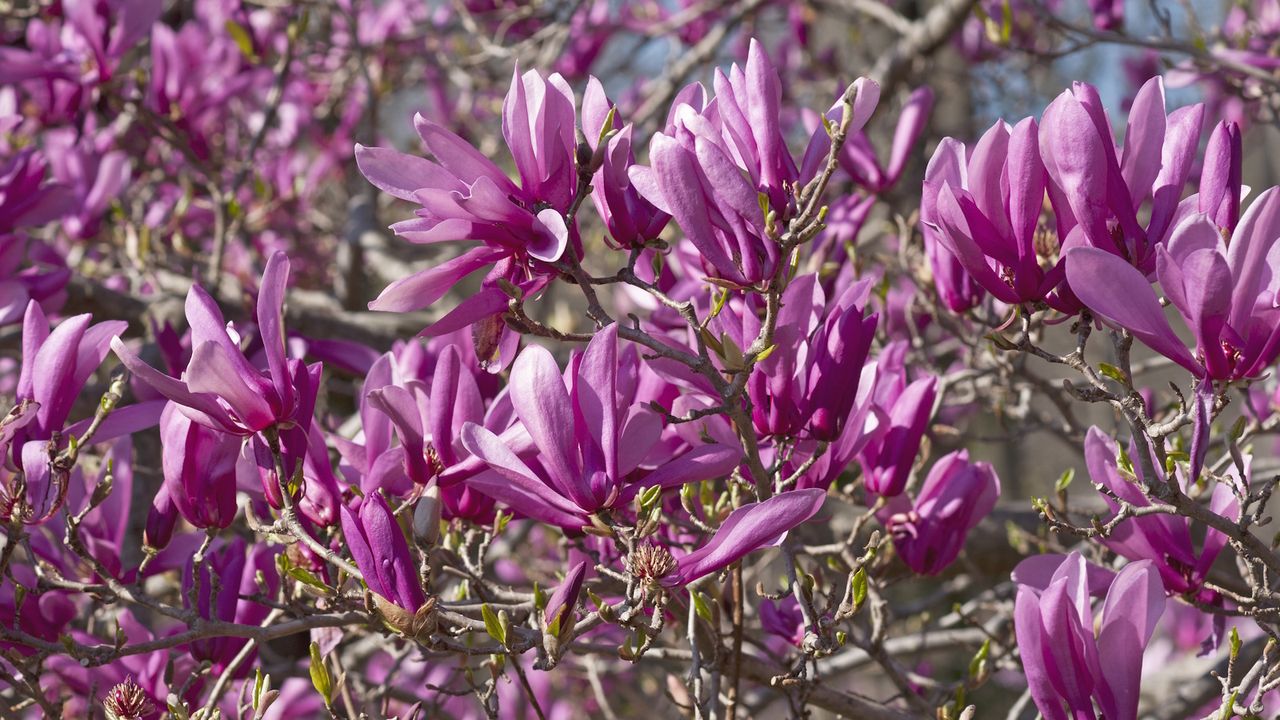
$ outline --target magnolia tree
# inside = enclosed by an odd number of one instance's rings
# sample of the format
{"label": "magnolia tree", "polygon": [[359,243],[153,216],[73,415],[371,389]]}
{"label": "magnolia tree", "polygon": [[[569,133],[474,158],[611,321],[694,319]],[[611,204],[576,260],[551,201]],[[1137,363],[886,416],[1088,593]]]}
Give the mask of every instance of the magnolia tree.
{"label": "magnolia tree", "polygon": [[1280,706],[1280,539],[1269,528],[1280,411],[1280,189],[1267,187],[1268,133],[1280,106],[1280,9],[1273,0],[1230,4],[1054,0],[639,2],[140,0],[0,0],[0,446],[0,716],[85,718],[363,718],[780,717],[1090,719],[1274,717]]}

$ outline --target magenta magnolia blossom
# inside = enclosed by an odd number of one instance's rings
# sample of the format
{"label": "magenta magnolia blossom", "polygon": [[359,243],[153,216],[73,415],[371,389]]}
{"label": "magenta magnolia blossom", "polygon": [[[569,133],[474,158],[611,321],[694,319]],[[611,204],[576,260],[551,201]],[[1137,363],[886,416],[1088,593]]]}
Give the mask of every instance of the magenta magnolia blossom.
{"label": "magenta magnolia blossom", "polygon": [[1068,278],[1075,293],[1100,318],[1131,331],[1139,340],[1197,375],[1216,381],[1258,377],[1280,356],[1280,312],[1273,301],[1280,289],[1280,271],[1273,249],[1280,238],[1280,189],[1270,188],[1253,201],[1226,243],[1217,225],[1201,214],[1192,214],[1174,229],[1166,246],[1157,249],[1156,273],[1165,295],[1182,316],[1196,341],[1194,356],[1170,327],[1153,289],[1138,271],[1114,254],[1093,248],[1080,248],[1069,251]]}
{"label": "magenta magnolia blossom", "polygon": [[[869,492],[886,497],[900,495],[904,490],[931,417],[936,397],[937,377],[921,378],[894,393],[891,389],[890,396],[881,408],[887,416],[884,428],[868,443],[859,456],[866,488]],[[883,379],[888,385],[893,380]]]}
{"label": "magenta magnolia blossom", "polygon": [[[465,423],[475,422],[502,434],[512,427],[513,415],[507,394],[488,402],[480,389],[473,360],[468,364],[457,344],[444,345],[429,376],[424,366],[427,352],[420,343],[412,342],[397,353],[387,353],[373,363],[362,390],[361,409],[363,444],[336,438],[340,451],[356,475],[362,492],[367,493],[380,489],[397,494],[406,494],[439,478],[445,519],[461,517],[484,521],[492,517],[493,500],[458,481],[478,472],[481,464],[462,447],[459,435]],[[523,452],[532,446],[522,428],[515,428],[503,437]],[[441,475],[453,470],[447,482]]]}
{"label": "magenta magnolia blossom", "polygon": [[99,232],[100,222],[110,203],[118,197],[128,183],[131,172],[131,164],[125,152],[110,149],[115,140],[113,133],[109,131],[88,134],[80,138],[69,128],[62,132],[50,132],[46,134],[46,144],[53,176],[72,194],[75,212],[62,219],[62,226],[68,235],[77,238],[90,238]]}
{"label": "magenta magnolia blossom", "polygon": [[36,301],[47,314],[60,308],[65,296],[64,288],[71,277],[71,271],[67,268],[63,257],[49,245],[29,238],[24,233],[6,234],[0,233],[0,325],[7,325],[21,321],[30,301]]}
{"label": "magenta magnolia blossom", "polygon": [[[1048,245],[1039,220],[1048,179],[1041,157],[1039,125],[1033,118],[1026,118],[1011,128],[1001,120],[991,127],[970,152],[957,141],[940,143],[930,164],[935,170],[934,178],[927,180],[925,200],[937,203],[922,208],[922,217],[937,218],[929,230],[970,276],[994,297],[1010,305],[1044,302],[1067,313],[1075,309],[1073,298],[1059,290],[1065,271],[1055,243]],[[949,277],[948,282],[958,282],[958,278]],[[954,300],[959,307],[964,301]]]}
{"label": "magenta magnolia blossom", "polygon": [[27,436],[47,439],[56,431],[62,430],[71,413],[74,402],[91,375],[105,359],[113,337],[128,326],[123,321],[109,321],[92,325],[91,315],[85,314],[68,318],[51,329],[44,313],[38,304],[31,302],[27,308],[23,328],[23,362],[16,393],[18,401],[26,400],[36,404],[35,422],[26,429]]}
{"label": "magenta magnolia blossom", "polygon": [[939,573],[951,564],[958,555],[970,531],[993,510],[1000,495],[1000,482],[993,468],[986,462],[970,462],[967,450],[960,450],[940,458],[930,471],[916,497],[909,505],[899,496],[880,514],[893,537],[896,550],[906,565],[917,573],[931,575]]}
{"label": "magenta magnolia blossom", "polygon": [[[20,509],[24,523],[42,524],[61,508],[71,481],[65,470],[54,470],[51,460],[69,444],[68,436],[81,436],[91,421],[87,419],[67,426],[75,401],[106,356],[112,336],[122,331],[127,324],[117,321],[92,324],[88,314],[68,318],[51,329],[42,309],[34,300],[28,304],[23,324],[22,363],[15,390],[16,405],[0,425],[0,446],[7,456],[0,468],[0,514],[7,518]],[[155,425],[161,407],[154,403],[142,403],[114,410],[100,426],[92,442],[102,443]]]}
{"label": "magenta magnolia blossom", "polygon": [[[718,70],[714,83],[716,97],[709,100],[700,84],[686,88],[675,100],[665,132],[654,135],[650,145],[651,168],[633,167],[631,177],[643,196],[659,209],[671,215],[700,254],[706,273],[726,281],[747,287],[771,278],[779,258],[777,240],[769,235],[767,213],[774,212],[779,228],[794,211],[795,200],[788,189],[801,175],[785,144],[780,125],[781,86],[778,75],[761,46],[752,40],[745,67],[733,66],[727,76]],[[860,81],[851,131],[860,128],[874,109],[879,88],[868,81]]]}
{"label": "magenta magnolia blossom", "polygon": [[363,499],[357,512],[344,505],[340,508],[342,530],[347,546],[370,591],[410,613],[416,612],[427,600],[405,537],[385,498],[376,492]]}
{"label": "magenta magnolia blossom", "polygon": [[617,108],[609,102],[599,81],[593,77],[589,82],[582,101],[582,129],[590,148],[600,159],[600,170],[592,176],[592,201],[607,228],[614,244],[624,247],[640,246],[658,237],[671,218],[644,198],[630,179],[628,171],[635,162],[633,147],[633,125],[623,126]]}
{"label": "magenta magnolia blossom", "polygon": [[236,469],[241,443],[237,436],[209,428],[188,418],[174,402],[168,402],[161,417],[160,430],[165,449],[162,463],[165,492],[182,517],[198,528],[225,528],[232,522],[236,511]]}
{"label": "magenta magnolia blossom", "polygon": [[794,647],[802,647],[806,631],[803,616],[798,602],[793,595],[789,595],[777,603],[769,599],[762,600],[759,609],[760,620],[762,628],[766,632],[784,640]]}
{"label": "magenta magnolia blossom", "polygon": [[544,287],[549,264],[559,260],[570,244],[571,230],[564,221],[577,185],[574,132],[576,111],[573,93],[559,74],[544,78],[536,71],[516,72],[503,106],[503,131],[521,180],[517,185],[494,163],[456,134],[418,115],[414,124],[433,161],[386,149],[357,146],[356,155],[362,172],[374,185],[397,198],[419,204],[418,217],[391,226],[395,233],[411,242],[423,244],[462,240],[478,241],[482,244],[451,260],[391,284],[370,305],[371,309],[399,312],[427,307],[441,298],[460,279],[484,267],[495,265],[484,290],[468,299],[426,331],[435,336],[506,310],[507,296],[495,282],[501,277],[520,286],[530,295]]}
{"label": "magenta magnolia blossom", "polygon": [[46,182],[47,161],[38,150],[29,149],[18,152],[7,158],[0,158],[0,235],[12,232],[17,229],[42,225],[71,211],[75,206],[75,195],[68,186],[55,182]]}
{"label": "magenta magnolia blossom", "polygon": [[1086,561],[1075,551],[1065,558],[1044,589],[1019,584],[1015,610],[1015,627],[1019,649],[1032,698],[1046,720],[1136,720],[1144,650],[1163,611],[1166,601],[1158,573],[1149,561],[1131,562],[1110,583],[1101,611],[1101,623],[1096,623],[1089,592],[1093,584]]}
{"label": "magenta magnolia blossom", "polygon": [[978,305],[986,294],[983,288],[965,268],[964,264],[949,248],[944,238],[938,208],[938,193],[948,182],[966,185],[967,155],[963,144],[950,137],[942,139],[929,161],[925,172],[920,211],[921,230],[926,254],[938,293],[945,305],[953,312],[962,313]]}
{"label": "magenta magnolia blossom", "polygon": [[581,560],[567,573],[563,581],[550,596],[544,609],[543,620],[547,628],[557,627],[561,628],[572,619],[574,610],[576,608],[586,575],[587,563]]}
{"label": "magenta magnolia blossom", "polygon": [[[1116,254],[1148,276],[1154,270],[1157,249],[1177,221],[1180,197],[1191,168],[1200,135],[1204,106],[1190,105],[1166,114],[1163,81],[1157,76],[1146,83],[1134,99],[1122,148],[1118,154],[1109,122],[1096,88],[1086,83],[1075,83],[1045,109],[1040,136],[1040,150],[1050,179],[1049,192],[1057,219],[1057,234],[1065,247],[1090,246]],[[1138,211],[1149,198],[1151,211],[1145,228],[1140,224]]]}
{"label": "magenta magnolia blossom", "polygon": [[[820,441],[831,441],[840,437],[858,394],[861,368],[865,364],[878,320],[878,315],[865,316],[863,309],[870,293],[870,282],[853,283],[828,306],[823,289],[813,273],[795,278],[784,293],[774,339],[779,346],[795,348],[792,354],[772,355],[760,363],[748,383],[748,393],[753,405],[753,423],[762,434],[796,436],[805,433]],[[742,308],[743,339],[755,336],[759,329],[759,318],[751,308]]]}
{"label": "magenta magnolia blossom", "polygon": [[[1192,538],[1192,525],[1186,518],[1157,514],[1125,520],[1110,536],[1102,540],[1103,544],[1117,553],[1133,560],[1149,560],[1160,575],[1164,588],[1171,594],[1196,593],[1200,591],[1214,562],[1227,543],[1227,537],[1219,530],[1207,527],[1198,552]],[[1133,462],[1133,479],[1126,478],[1119,466],[1119,448],[1115,441],[1094,427],[1089,430],[1085,445],[1085,460],[1092,480],[1131,505],[1143,509],[1151,504],[1138,487],[1145,482],[1141,463]],[[1220,516],[1238,519],[1240,502],[1227,484],[1219,483],[1214,487],[1208,506],[1210,511]],[[1104,499],[1113,513],[1120,511],[1119,504],[1108,494],[1103,494]],[[1203,600],[1211,603],[1214,599],[1211,592]],[[1165,482],[1164,478],[1157,478],[1153,482]],[[1186,492],[1185,479],[1179,474]]]}
{"label": "magenta magnolia blossom", "polygon": [[466,479],[467,485],[527,516],[567,528],[580,529],[594,512],[627,504],[635,491],[646,486],[677,487],[689,482],[724,476],[737,465],[741,453],[728,447],[711,444],[693,449],[628,482],[658,442],[662,420],[646,408],[621,406],[617,399],[618,347],[616,323],[596,332],[569,375],[569,388],[551,353],[538,346],[530,346],[517,358],[512,370],[510,391],[515,413],[539,452],[536,457],[522,458],[490,430],[471,422],[461,428],[461,445],[487,465],[490,471]]}
{"label": "magenta magnolia blossom", "polygon": [[283,505],[271,443],[278,443],[287,476],[302,463],[305,485],[300,507],[314,522],[327,525],[336,521],[338,489],[319,432],[311,423],[321,371],[319,363],[308,366],[296,359],[286,359],[282,313],[290,263],[282,252],[271,256],[264,271],[257,304],[257,328],[263,342],[266,370],[256,366],[245,356],[212,297],[198,285],[193,285],[187,297],[186,312],[192,335],[193,354],[180,380],[170,377],[145,364],[118,336],[110,345],[125,366],[144,382],[176,404],[186,417],[214,431],[245,438],[241,460],[247,467],[257,466],[265,496],[276,508]]}

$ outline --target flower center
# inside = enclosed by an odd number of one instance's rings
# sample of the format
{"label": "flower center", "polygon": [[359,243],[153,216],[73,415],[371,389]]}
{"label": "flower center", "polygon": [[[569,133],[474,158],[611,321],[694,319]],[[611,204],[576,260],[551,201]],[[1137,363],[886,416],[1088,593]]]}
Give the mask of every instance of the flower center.
{"label": "flower center", "polygon": [[113,720],[139,720],[143,717],[152,713],[154,708],[141,687],[130,677],[113,687],[108,693],[103,703],[107,716]]}
{"label": "flower center", "polygon": [[659,545],[644,545],[635,549],[628,558],[628,569],[633,576],[648,583],[653,583],[672,573],[676,567],[676,561],[668,549]]}

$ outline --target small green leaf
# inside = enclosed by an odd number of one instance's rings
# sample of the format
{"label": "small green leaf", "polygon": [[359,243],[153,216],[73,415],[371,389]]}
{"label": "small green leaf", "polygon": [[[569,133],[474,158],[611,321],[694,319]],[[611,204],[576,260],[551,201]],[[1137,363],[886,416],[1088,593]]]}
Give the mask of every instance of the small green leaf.
{"label": "small green leaf", "polygon": [[723,357],[724,353],[724,348],[712,332],[706,328],[700,329],[700,335],[704,343],[717,355]]}
{"label": "small green leaf", "polygon": [[723,348],[722,356],[724,360],[725,369],[731,371],[738,371],[745,368],[745,360],[743,352],[734,340],[726,333],[722,333],[720,340]]}
{"label": "small green leaf", "polygon": [[1233,662],[1237,658],[1241,647],[1241,640],[1237,628],[1233,627],[1231,630],[1230,639],[1230,658]]}
{"label": "small green leaf", "polygon": [[777,344],[772,344],[766,348],[757,356],[756,361],[761,362],[765,361],[777,348]]}
{"label": "small green leaf", "polygon": [[850,581],[852,588],[852,597],[855,611],[863,605],[866,599],[868,592],[868,584],[865,566],[857,570],[851,578]]}
{"label": "small green leaf", "polygon": [[267,680],[268,676],[264,675],[261,668],[255,668],[255,675],[254,688],[252,698],[252,708],[256,710],[259,706],[264,686],[269,689],[269,684]]}
{"label": "small green leaf", "polygon": [[969,677],[975,679],[981,676],[985,670],[985,668],[990,651],[991,640],[987,638],[976,654],[971,660],[969,667]]}
{"label": "small green leaf", "polygon": [[700,591],[695,591],[691,593],[691,598],[697,615],[709,624],[713,624],[713,618],[710,607],[704,594]]}
{"label": "small green leaf", "polygon": [[999,333],[989,333],[984,337],[1001,350],[1008,351],[1016,350],[1018,346]]}
{"label": "small green leaf", "polygon": [[639,498],[640,506],[642,510],[647,510],[653,507],[660,497],[663,489],[660,485],[656,485],[646,489],[640,493]]}
{"label": "small green leaf", "polygon": [[250,63],[256,64],[259,60],[253,46],[253,41],[248,31],[242,26],[230,18],[225,21],[225,28],[240,51]]}
{"label": "small green leaf", "polygon": [[605,142],[607,137],[613,128],[616,112],[616,106],[611,106],[607,115],[602,125],[599,133],[597,146]]}
{"label": "small green leaf", "polygon": [[332,682],[327,668],[324,663],[318,644],[313,641],[310,645],[310,675],[313,685],[322,697],[326,707],[330,706],[331,702]]}
{"label": "small green leaf", "polygon": [[1237,441],[1242,437],[1247,425],[1247,418],[1243,415],[1237,419],[1230,430],[1230,436],[1233,441]]}
{"label": "small green leaf", "polygon": [[713,318],[717,317],[723,309],[729,297],[730,293],[728,289],[724,289],[717,292],[714,299],[714,303],[710,313],[710,317]]}
{"label": "small green leaf", "polygon": [[1064,471],[1055,483],[1055,491],[1059,493],[1066,491],[1074,479],[1075,472],[1074,468],[1069,468],[1065,471]]}
{"label": "small green leaf", "polygon": [[495,516],[494,527],[494,535],[500,535],[505,529],[513,516],[513,513],[505,513],[501,511]]}
{"label": "small green leaf", "polygon": [[1134,475],[1134,467],[1132,461],[1123,445],[1119,446],[1119,454],[1117,460],[1119,468],[1131,476]]}
{"label": "small green leaf", "polygon": [[1126,382],[1126,377],[1119,367],[1104,362],[1099,362],[1099,369],[1102,374],[1114,380],[1123,384]]}
{"label": "small green leaf", "polygon": [[482,605],[482,615],[487,633],[501,645],[506,646],[506,635],[505,630],[497,615],[489,605],[486,603]]}
{"label": "small green leaf", "polygon": [[329,589],[320,579],[306,569],[299,567],[291,567],[287,572],[290,577],[299,582],[305,585],[327,592]]}

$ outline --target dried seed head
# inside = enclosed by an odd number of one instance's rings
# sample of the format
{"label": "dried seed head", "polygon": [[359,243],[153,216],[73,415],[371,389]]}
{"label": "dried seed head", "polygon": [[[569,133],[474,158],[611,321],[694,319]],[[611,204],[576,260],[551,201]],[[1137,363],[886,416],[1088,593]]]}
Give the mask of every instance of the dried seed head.
{"label": "dried seed head", "polygon": [[629,557],[627,562],[629,572],[635,577],[647,583],[654,583],[671,574],[676,568],[676,561],[668,549],[660,545],[643,545],[636,548]]}
{"label": "dried seed head", "polygon": [[153,712],[154,708],[144,690],[130,677],[113,687],[108,693],[103,703],[107,716],[111,720],[139,720]]}

